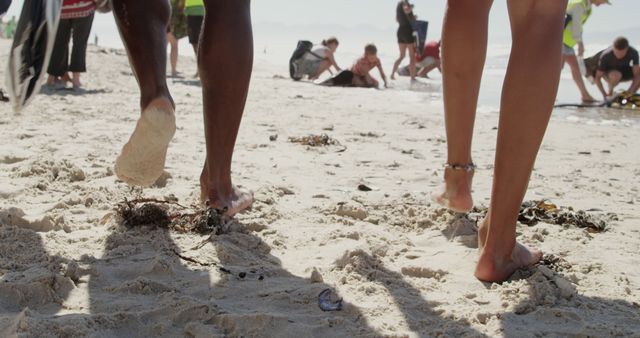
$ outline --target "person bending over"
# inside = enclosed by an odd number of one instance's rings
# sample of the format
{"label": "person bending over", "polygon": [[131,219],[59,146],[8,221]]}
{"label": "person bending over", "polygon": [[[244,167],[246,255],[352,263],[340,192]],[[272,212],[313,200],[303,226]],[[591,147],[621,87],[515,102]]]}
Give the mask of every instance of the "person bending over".
{"label": "person bending over", "polygon": [[373,44],[367,44],[364,51],[364,55],[355,62],[351,69],[353,73],[353,78],[352,85],[358,87],[366,87],[379,88],[379,83],[368,73],[374,68],[378,68],[382,79],[383,79],[385,88],[387,87],[387,80],[379,58],[377,56],[377,47]]}
{"label": "person bending over", "polygon": [[[609,0],[569,0],[565,17],[565,28],[563,34],[563,57],[564,63],[568,64],[571,70],[572,76],[581,94],[582,101],[586,103],[596,101],[587,90],[579,68],[578,57],[584,56],[583,29],[584,25],[590,17],[592,12],[592,5],[599,6],[603,4],[609,4]],[[574,48],[577,44],[578,52],[577,57]]]}
{"label": "person bending over", "polygon": [[338,39],[334,37],[331,37],[323,40],[321,44],[313,47],[310,51],[306,52],[299,62],[297,71],[295,72],[300,76],[307,75],[309,80],[317,80],[325,71],[329,71],[332,75],[331,69],[332,65],[338,72],[342,70],[337,64],[335,60],[334,55],[339,45]]}
{"label": "person bending over", "polygon": [[[628,40],[623,37],[619,37],[614,42],[612,46],[603,51],[599,59],[595,80],[597,86],[605,100],[610,100],[614,94],[615,87],[621,82],[632,81],[627,93],[633,94],[637,92],[640,86],[640,75],[639,54],[637,50],[630,46]],[[604,77],[608,85],[608,91],[606,91],[602,82]]]}
{"label": "person bending over", "polygon": [[[440,48],[441,42],[439,41],[429,41],[425,46],[423,51],[421,55],[416,55],[416,67],[418,71],[417,75],[418,77],[429,78],[428,75],[431,71],[437,68],[441,72]],[[401,68],[397,73],[402,76],[410,76],[410,65]]]}

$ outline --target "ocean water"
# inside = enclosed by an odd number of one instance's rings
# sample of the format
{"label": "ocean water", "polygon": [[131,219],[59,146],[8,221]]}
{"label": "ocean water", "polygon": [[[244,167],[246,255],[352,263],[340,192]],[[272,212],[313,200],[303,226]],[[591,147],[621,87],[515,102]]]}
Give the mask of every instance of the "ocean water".
{"label": "ocean water", "polygon": [[[399,53],[394,31],[355,26],[351,27],[336,27],[328,31],[326,26],[289,26],[271,23],[256,23],[254,27],[254,40],[255,60],[275,65],[280,75],[288,75],[288,60],[298,41],[303,39],[318,42],[329,36],[337,36],[341,42],[336,54],[336,61],[343,68],[347,68],[360,56],[366,43],[373,42],[377,45],[384,69],[388,77],[393,64]],[[496,114],[499,110],[499,103],[510,50],[510,43],[494,43],[489,44],[481,91],[478,102],[478,113],[483,114]],[[596,108],[559,108],[554,110],[553,118],[580,123],[627,126],[640,129],[640,111]],[[430,75],[432,79],[413,86],[405,79],[394,82],[390,90],[402,91],[403,100],[413,95],[416,99],[429,100],[439,100],[441,96],[441,74],[434,70]],[[124,48],[116,30],[113,15],[96,15],[90,40],[92,44],[96,39],[100,46],[115,48]],[[579,94],[567,66],[562,72],[557,103],[580,103]],[[181,39],[179,48],[181,55],[194,56],[193,51],[186,39]],[[591,55],[608,46],[604,44],[586,45],[586,55]],[[600,96],[595,85],[587,83],[588,89],[595,98]],[[373,69],[372,74],[377,77],[378,72]]]}

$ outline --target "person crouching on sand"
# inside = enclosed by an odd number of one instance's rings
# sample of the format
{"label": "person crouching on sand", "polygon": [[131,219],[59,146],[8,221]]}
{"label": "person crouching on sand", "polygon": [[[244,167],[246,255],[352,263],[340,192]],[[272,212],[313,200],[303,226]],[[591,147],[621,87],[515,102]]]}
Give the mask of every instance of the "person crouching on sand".
{"label": "person crouching on sand", "polygon": [[341,69],[337,64],[335,60],[334,55],[339,45],[339,40],[333,36],[322,41],[321,45],[314,46],[311,50],[304,54],[304,55],[300,61],[298,73],[300,76],[307,75],[309,80],[317,80],[325,71],[329,71],[332,75],[331,69],[332,65],[339,73]]}
{"label": "person crouching on sand", "polygon": [[[603,51],[599,59],[595,78],[595,82],[605,100],[610,100],[614,94],[615,87],[621,82],[631,81],[631,85],[627,91],[630,94],[635,94],[640,87],[640,75],[639,54],[637,50],[630,46],[628,40],[623,37],[619,37],[614,41],[614,45]],[[608,92],[606,92],[602,83],[603,77],[608,84],[609,88]]]}
{"label": "person crouching on sand", "polygon": [[377,56],[377,47],[373,44],[369,44],[365,46],[364,55],[355,62],[351,69],[354,74],[352,84],[357,87],[366,87],[379,88],[379,83],[369,73],[372,69],[377,67],[384,82],[385,89],[387,86],[387,80],[379,58]]}
{"label": "person crouching on sand", "polygon": [[[516,224],[522,201],[525,195],[536,157],[552,111],[560,79],[563,20],[567,0],[508,0],[508,9],[511,25],[513,43],[508,67],[503,85],[490,206],[486,217],[480,224],[478,235],[480,253],[475,271],[476,278],[488,282],[498,282],[506,280],[518,269],[538,263],[542,256],[542,252],[516,242]],[[448,154],[444,172],[444,184],[441,191],[432,196],[436,202],[454,211],[467,212],[472,209],[471,184],[475,166],[472,161],[471,150],[474,123],[487,45],[488,21],[492,0],[449,0],[444,21],[442,41],[443,93]]]}

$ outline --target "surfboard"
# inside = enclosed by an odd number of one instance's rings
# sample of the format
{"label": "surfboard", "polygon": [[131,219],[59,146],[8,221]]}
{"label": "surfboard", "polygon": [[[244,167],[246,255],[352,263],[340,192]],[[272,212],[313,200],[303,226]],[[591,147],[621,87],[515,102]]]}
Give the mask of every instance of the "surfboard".
{"label": "surfboard", "polygon": [[428,21],[415,20],[412,24],[414,30],[414,34],[416,37],[416,48],[418,55],[422,55],[427,38],[428,26],[429,24]]}
{"label": "surfboard", "polygon": [[5,80],[9,97],[15,112],[19,112],[31,102],[39,90],[48,65],[54,42],[60,15],[62,0],[25,0],[23,6],[21,14],[19,18],[9,56]]}

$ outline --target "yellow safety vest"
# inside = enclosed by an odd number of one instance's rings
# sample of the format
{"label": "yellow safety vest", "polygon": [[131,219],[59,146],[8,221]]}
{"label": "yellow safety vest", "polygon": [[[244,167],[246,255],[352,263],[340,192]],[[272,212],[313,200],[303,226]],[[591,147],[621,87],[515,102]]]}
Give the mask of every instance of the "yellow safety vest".
{"label": "yellow safety vest", "polygon": [[203,0],[186,0],[185,3],[185,8],[201,6],[204,6],[204,4]]}
{"label": "yellow safety vest", "polygon": [[[584,11],[581,19],[581,25],[584,25],[590,16],[592,11],[591,7],[587,5],[587,0],[570,0],[568,4],[567,11],[568,12],[576,6],[584,6]],[[572,48],[577,44],[577,41],[573,38],[573,34],[572,30],[573,20],[576,20],[576,18],[572,18],[567,24],[564,30],[563,41],[564,44]]]}

